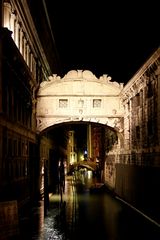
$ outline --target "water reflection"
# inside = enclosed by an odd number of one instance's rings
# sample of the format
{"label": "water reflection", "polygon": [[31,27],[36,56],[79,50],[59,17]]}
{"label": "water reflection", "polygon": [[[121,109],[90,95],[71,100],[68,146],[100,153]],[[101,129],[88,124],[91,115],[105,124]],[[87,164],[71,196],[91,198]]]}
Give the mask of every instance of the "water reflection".
{"label": "water reflection", "polygon": [[62,200],[61,202],[61,197],[57,194],[58,195],[54,194],[50,196],[50,205],[48,215],[45,217],[44,232],[45,239],[63,239],[67,240],[71,239],[71,237],[76,228],[75,225],[77,221],[78,212],[77,197],[75,185],[73,181],[72,177],[71,177],[67,179],[65,187],[65,192],[63,195]]}
{"label": "water reflection", "polygon": [[[67,178],[65,184],[65,191],[61,199],[60,195],[56,194],[50,195],[50,201],[49,210],[47,215],[44,219],[41,214],[37,214],[37,219],[34,218],[33,230],[31,239],[42,240],[54,239],[65,240],[95,239],[104,240],[132,240],[139,239],[160,240],[160,228],[155,225],[127,206],[107,192],[100,192],[96,193],[89,190],[95,179],[88,178],[80,173],[76,173],[78,174]],[[43,207],[38,210],[41,212]]]}
{"label": "water reflection", "polygon": [[44,240],[44,210],[43,201],[40,201],[38,205],[39,206],[37,206],[33,208],[27,208],[25,212],[23,212],[23,217],[20,217],[20,221],[19,225],[20,229],[20,236],[17,236],[17,238],[13,240],[28,240],[32,239],[37,240]]}
{"label": "water reflection", "polygon": [[44,238],[44,210],[43,201],[41,201],[40,204],[40,206],[33,209],[32,215],[32,219],[31,222],[32,220],[31,226],[32,224],[32,239],[39,239],[43,240]]}

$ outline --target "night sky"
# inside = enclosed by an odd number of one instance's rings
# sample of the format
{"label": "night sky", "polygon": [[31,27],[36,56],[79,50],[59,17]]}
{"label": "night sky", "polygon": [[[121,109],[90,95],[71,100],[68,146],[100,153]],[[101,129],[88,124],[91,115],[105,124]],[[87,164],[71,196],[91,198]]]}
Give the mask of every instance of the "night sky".
{"label": "night sky", "polygon": [[73,69],[91,70],[97,77],[107,74],[111,76],[113,81],[122,82],[126,83],[138,70],[142,65],[159,46],[160,41],[159,34],[160,19],[158,3],[151,1],[143,2],[139,1],[132,3],[132,1],[86,1],[66,1],[58,0],[56,4],[51,0],[46,0],[47,5],[55,41],[61,61],[64,74]]}

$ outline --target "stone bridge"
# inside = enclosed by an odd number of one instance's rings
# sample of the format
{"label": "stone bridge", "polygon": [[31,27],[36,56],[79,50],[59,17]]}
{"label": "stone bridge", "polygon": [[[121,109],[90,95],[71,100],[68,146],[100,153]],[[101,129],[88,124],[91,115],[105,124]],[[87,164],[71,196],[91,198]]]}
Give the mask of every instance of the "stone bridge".
{"label": "stone bridge", "polygon": [[37,116],[37,131],[41,132],[50,127],[57,124],[69,122],[74,122],[78,121],[91,122],[103,124],[113,128],[119,132],[123,131],[123,118],[124,114],[123,109],[120,98],[120,94],[123,88],[123,84],[112,81],[110,76],[104,75],[98,78],[89,70],[71,70],[62,78],[56,75],[50,76],[48,80],[41,83],[37,98],[37,108],[36,112]]}

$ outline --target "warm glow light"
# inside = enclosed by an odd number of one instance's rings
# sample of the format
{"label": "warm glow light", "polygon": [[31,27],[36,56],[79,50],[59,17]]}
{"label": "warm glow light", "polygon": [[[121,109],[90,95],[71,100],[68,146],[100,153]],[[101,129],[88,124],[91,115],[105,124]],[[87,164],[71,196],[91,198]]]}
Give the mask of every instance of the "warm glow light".
{"label": "warm glow light", "polygon": [[81,162],[82,161],[84,160],[84,156],[82,154],[80,157]]}
{"label": "warm glow light", "polygon": [[75,161],[75,159],[73,155],[71,155],[70,162],[70,164],[73,164]]}
{"label": "warm glow light", "polygon": [[88,179],[91,179],[92,177],[92,171],[88,170]]}

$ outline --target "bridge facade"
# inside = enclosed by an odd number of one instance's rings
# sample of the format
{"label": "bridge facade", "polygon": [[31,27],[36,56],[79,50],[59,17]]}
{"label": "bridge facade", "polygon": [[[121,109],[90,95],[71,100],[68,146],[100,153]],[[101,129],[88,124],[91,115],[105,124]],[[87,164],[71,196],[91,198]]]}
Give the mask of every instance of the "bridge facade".
{"label": "bridge facade", "polygon": [[40,132],[51,126],[56,124],[74,121],[79,121],[101,123],[116,129],[116,130],[121,132],[123,129],[123,121],[124,111],[121,102],[120,98],[120,94],[123,88],[123,84],[111,81],[111,76],[104,75],[98,79],[93,73],[87,70],[77,70],[79,71],[72,70],[67,73],[63,78],[55,75],[49,77],[48,81],[42,82],[38,93],[37,104],[37,130]]}
{"label": "bridge facade", "polygon": [[[91,123],[98,123],[110,128],[116,132],[119,137],[118,142],[114,147],[114,156],[115,155],[119,155],[120,148],[123,144],[124,114],[124,108],[121,101],[121,93],[123,89],[123,85],[113,81],[110,76],[104,75],[98,78],[90,71],[86,70],[71,70],[62,78],[56,75],[53,75],[49,77],[48,81],[42,82],[37,96],[37,131],[40,133],[51,127],[58,125],[62,123],[84,122]],[[113,187],[115,184],[115,168],[113,174],[108,183]],[[104,179],[107,179],[107,171],[104,171]],[[115,162],[116,157],[114,157],[114,166]],[[103,168],[107,169],[108,165]],[[116,148],[116,154],[115,153]]]}

